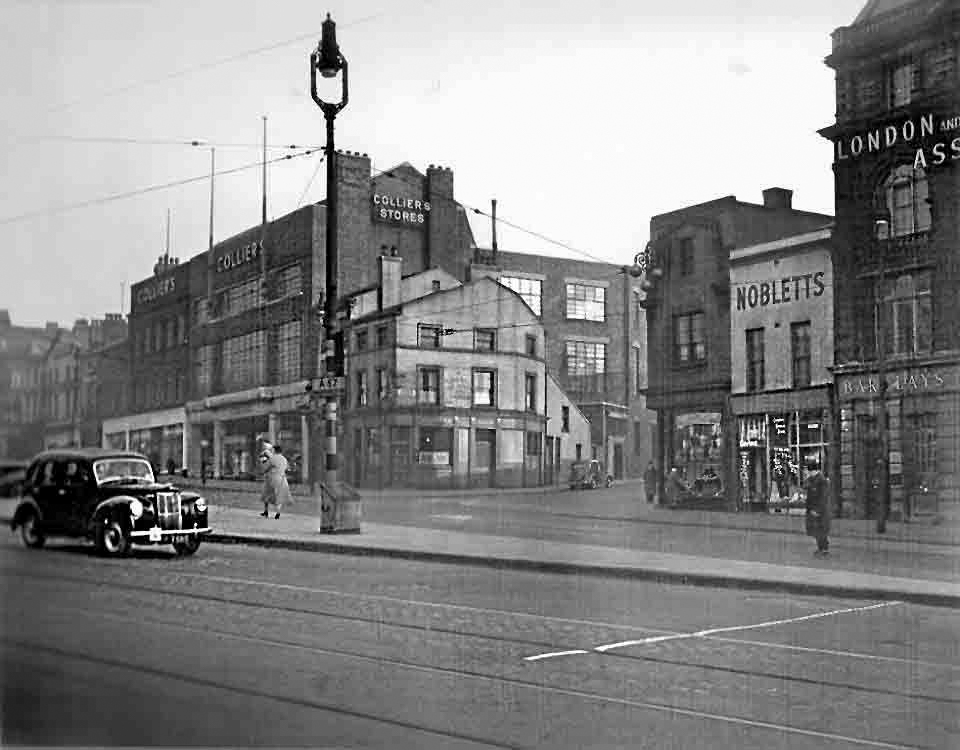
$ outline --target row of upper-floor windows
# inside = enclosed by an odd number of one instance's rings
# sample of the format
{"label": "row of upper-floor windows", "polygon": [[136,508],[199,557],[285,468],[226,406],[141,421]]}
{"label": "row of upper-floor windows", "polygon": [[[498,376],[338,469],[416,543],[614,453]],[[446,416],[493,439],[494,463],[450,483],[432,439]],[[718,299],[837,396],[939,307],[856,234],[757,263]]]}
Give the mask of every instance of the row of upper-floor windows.
{"label": "row of upper-floor windows", "polygon": [[186,342],[185,318],[183,314],[176,314],[153,320],[135,329],[133,333],[133,351],[135,358],[150,354],[181,346]]}
{"label": "row of upper-floor windows", "polygon": [[[348,399],[354,407],[363,407],[392,400],[396,390],[395,377],[388,368],[377,368],[373,370],[374,381],[370,381],[370,371],[361,368],[352,373]],[[444,389],[444,368],[435,366],[419,366],[416,370],[416,403],[427,405],[442,405],[446,403]],[[494,368],[470,368],[472,406],[496,408],[500,406],[498,395],[498,370]],[[542,400],[538,385],[539,379],[536,373],[524,373],[524,410],[535,412]]]}
{"label": "row of upper-floor windows", "polygon": [[299,262],[269,272],[264,283],[262,276],[258,276],[215,291],[211,299],[206,296],[194,298],[191,311],[191,324],[195,326],[237,315],[260,308],[266,303],[270,303],[301,294],[303,290],[303,273]]}
{"label": "row of upper-floor windows", "polygon": [[898,59],[848,71],[837,72],[836,83],[837,118],[841,119],[868,115],[882,111],[897,109],[908,105],[920,96],[956,87],[958,79],[957,41],[947,41]]}

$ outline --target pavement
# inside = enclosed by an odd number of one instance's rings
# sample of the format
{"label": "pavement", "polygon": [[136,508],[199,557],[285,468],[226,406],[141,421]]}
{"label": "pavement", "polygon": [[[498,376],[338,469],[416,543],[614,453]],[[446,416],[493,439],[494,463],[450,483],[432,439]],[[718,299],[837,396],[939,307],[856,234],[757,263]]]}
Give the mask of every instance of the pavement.
{"label": "pavement", "polygon": [[[397,505],[452,503],[476,504],[509,502],[510,507],[526,505],[536,513],[577,516],[584,523],[654,524],[660,536],[695,534],[687,548],[696,555],[608,543],[594,544],[508,533],[482,533],[454,528],[438,528],[412,521],[393,523],[363,520],[360,533],[331,534],[319,532],[319,521],[305,487],[294,486],[295,506],[276,519],[259,516],[257,483],[209,482],[205,488],[213,530],[208,542],[268,546],[327,553],[376,556],[571,574],[625,577],[663,582],[878,600],[895,600],[935,606],[960,607],[960,522],[948,517],[935,523],[889,523],[886,535],[877,535],[870,520],[834,519],[831,538],[834,554],[825,560],[808,556],[802,518],[762,514],[672,510],[637,502],[640,492],[585,491],[581,493],[545,492],[542,488],[512,491],[361,491],[363,502],[376,517],[390,516],[382,510]],[[711,549],[712,539],[720,539],[722,529],[724,535],[751,539],[743,554],[728,545]],[[791,556],[787,565],[782,562],[784,538],[803,545],[804,553]],[[0,520],[10,519],[16,501],[1,499]],[[844,555],[846,549],[857,549],[857,555]],[[890,564],[891,559],[902,561],[899,568]]]}

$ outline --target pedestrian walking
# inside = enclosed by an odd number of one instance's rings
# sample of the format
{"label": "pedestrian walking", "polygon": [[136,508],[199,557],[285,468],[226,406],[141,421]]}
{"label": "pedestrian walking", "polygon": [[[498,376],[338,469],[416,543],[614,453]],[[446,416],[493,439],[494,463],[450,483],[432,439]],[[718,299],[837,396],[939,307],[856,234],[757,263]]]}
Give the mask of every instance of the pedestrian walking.
{"label": "pedestrian walking", "polygon": [[656,498],[658,481],[658,473],[652,461],[650,461],[643,475],[646,498],[648,503],[654,503]]}
{"label": "pedestrian walking", "polygon": [[683,495],[688,489],[678,469],[675,466],[670,472],[666,482],[666,493],[669,506],[674,507],[678,505]]}
{"label": "pedestrian walking", "polygon": [[828,538],[831,518],[829,480],[821,473],[819,463],[816,459],[810,458],[806,464],[808,474],[802,483],[806,496],[806,531],[807,535],[815,538],[817,546],[814,556],[825,557],[829,555],[829,542]]}
{"label": "pedestrian walking", "polygon": [[261,514],[265,518],[269,516],[269,505],[273,502],[275,509],[275,519],[280,519],[280,510],[285,503],[290,502],[292,498],[286,476],[288,465],[286,458],[282,454],[282,449],[269,443],[264,443],[260,458],[263,470],[264,484],[261,498],[264,508]]}
{"label": "pedestrian walking", "polygon": [[202,486],[206,486],[207,472],[207,468],[206,461],[204,458],[201,462],[201,476]]}

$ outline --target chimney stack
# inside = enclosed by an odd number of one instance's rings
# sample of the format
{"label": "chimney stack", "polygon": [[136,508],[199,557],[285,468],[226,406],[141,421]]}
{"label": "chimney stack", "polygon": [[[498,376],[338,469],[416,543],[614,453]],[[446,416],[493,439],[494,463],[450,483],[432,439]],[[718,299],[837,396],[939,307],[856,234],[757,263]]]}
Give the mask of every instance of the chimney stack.
{"label": "chimney stack", "polygon": [[397,305],[401,302],[402,258],[396,255],[395,247],[389,250],[385,247],[379,259],[379,272],[380,302],[379,306],[381,310]]}
{"label": "chimney stack", "polygon": [[762,191],[764,207],[774,209],[786,209],[788,210],[792,208],[792,198],[793,192],[792,190],[779,187],[772,187]]}

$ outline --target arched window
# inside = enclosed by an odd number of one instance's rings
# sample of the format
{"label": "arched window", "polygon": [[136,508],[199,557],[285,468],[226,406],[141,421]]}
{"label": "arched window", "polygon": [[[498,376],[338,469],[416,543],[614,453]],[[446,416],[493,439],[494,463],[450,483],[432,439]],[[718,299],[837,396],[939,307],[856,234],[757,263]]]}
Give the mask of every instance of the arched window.
{"label": "arched window", "polygon": [[901,237],[929,230],[931,223],[930,207],[927,201],[928,191],[926,175],[922,168],[914,168],[910,165],[901,165],[892,171],[883,184],[884,202],[891,218],[891,237]]}

